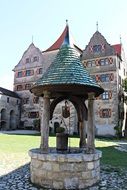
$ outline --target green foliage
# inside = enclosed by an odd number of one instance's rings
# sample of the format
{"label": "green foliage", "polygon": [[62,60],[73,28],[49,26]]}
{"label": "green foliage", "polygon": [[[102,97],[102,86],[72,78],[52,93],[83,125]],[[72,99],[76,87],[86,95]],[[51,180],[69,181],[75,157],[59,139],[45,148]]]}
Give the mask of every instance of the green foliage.
{"label": "green foliage", "polygon": [[123,84],[122,85],[126,93],[127,91],[127,78],[123,80]]}

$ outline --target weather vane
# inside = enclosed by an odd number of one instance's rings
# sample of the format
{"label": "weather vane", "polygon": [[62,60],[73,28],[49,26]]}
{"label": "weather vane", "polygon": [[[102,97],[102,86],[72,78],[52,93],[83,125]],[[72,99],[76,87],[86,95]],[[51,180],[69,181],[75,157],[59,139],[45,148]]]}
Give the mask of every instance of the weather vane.
{"label": "weather vane", "polygon": [[98,20],[96,23],[96,29],[98,32]]}

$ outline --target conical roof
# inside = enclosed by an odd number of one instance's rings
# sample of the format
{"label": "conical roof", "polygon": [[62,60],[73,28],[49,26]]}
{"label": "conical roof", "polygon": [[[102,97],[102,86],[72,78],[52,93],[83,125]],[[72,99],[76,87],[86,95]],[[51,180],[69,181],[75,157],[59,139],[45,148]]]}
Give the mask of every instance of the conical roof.
{"label": "conical roof", "polygon": [[64,94],[68,93],[72,95],[78,95],[83,96],[88,95],[89,92],[94,92],[96,97],[97,96],[102,93],[103,93],[103,89],[96,83],[94,79],[92,79],[87,71],[83,66],[80,60],[80,58],[76,50],[72,47],[69,45],[71,44],[69,38],[69,32],[68,32],[65,37],[64,41],[58,53],[53,62],[41,78],[36,82],[31,90],[34,94],[40,96],[44,94],[42,93],[46,90],[50,91],[52,95],[50,96],[55,97],[60,93]]}

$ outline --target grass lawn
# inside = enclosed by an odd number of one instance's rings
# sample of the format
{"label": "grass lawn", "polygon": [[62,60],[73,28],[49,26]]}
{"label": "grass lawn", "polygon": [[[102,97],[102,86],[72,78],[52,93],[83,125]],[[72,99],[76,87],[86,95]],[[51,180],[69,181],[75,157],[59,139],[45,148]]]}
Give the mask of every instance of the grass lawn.
{"label": "grass lawn", "polygon": [[[40,136],[26,135],[14,135],[0,134],[0,165],[6,161],[8,165],[12,163],[10,162],[14,162],[16,167],[16,163],[17,161],[17,165],[21,165],[26,163],[26,162],[30,161],[30,159],[28,155],[28,150],[30,149],[39,147],[40,143]],[[127,153],[118,151],[114,147],[116,144],[114,140],[106,140],[96,139],[96,148],[102,151],[103,155],[101,161],[102,164],[105,164],[110,165],[114,167],[118,167],[127,169]],[[79,142],[79,138],[70,138],[69,142],[70,144],[70,146],[74,146],[78,147]],[[50,137],[49,142],[50,146],[55,146],[55,137]]]}

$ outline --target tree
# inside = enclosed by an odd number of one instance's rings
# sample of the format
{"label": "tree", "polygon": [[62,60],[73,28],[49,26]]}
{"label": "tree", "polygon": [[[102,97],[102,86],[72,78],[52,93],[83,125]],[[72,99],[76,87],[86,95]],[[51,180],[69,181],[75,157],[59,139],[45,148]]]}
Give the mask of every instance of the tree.
{"label": "tree", "polygon": [[127,79],[126,77],[123,81],[122,87],[123,86],[125,92],[127,92]]}

